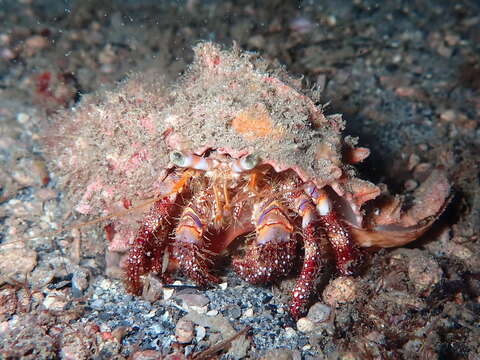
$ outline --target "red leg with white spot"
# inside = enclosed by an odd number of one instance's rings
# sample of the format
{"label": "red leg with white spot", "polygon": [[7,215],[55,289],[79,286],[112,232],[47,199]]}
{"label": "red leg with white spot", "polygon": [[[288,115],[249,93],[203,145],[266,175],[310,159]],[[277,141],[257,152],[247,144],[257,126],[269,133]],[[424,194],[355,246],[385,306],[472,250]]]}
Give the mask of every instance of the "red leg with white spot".
{"label": "red leg with white spot", "polygon": [[332,211],[328,214],[319,218],[327,234],[327,236],[335,252],[337,270],[343,275],[353,275],[355,272],[361,255],[359,250],[353,242],[348,231],[341,225],[334,212]]}
{"label": "red leg with white spot", "polygon": [[302,269],[299,277],[292,292],[292,297],[289,308],[291,314],[294,319],[298,319],[303,312],[308,304],[310,298],[316,287],[316,282],[320,268],[321,255],[319,242],[321,237],[318,219],[316,215],[316,210],[314,205],[306,195],[302,194],[295,198],[293,206],[298,214],[302,217],[303,238],[304,246],[304,257]]}
{"label": "red leg with white spot", "polygon": [[294,319],[298,319],[305,309],[313,292],[316,290],[316,282],[320,268],[320,252],[318,228],[317,229],[318,224],[311,223],[303,232],[305,254],[301,273],[292,292],[292,297],[289,308],[291,314]]}
{"label": "red leg with white spot", "polygon": [[296,253],[296,242],[292,234],[293,228],[281,204],[276,201],[270,201],[263,206],[257,217],[256,226],[256,232],[257,236],[255,242],[249,246],[244,257],[233,259],[233,265],[234,269],[238,275],[247,281],[254,284],[262,283],[270,281],[275,278],[287,275],[291,270]]}
{"label": "red leg with white spot", "polygon": [[325,231],[328,238],[334,250],[336,259],[336,265],[339,272],[343,275],[353,275],[358,264],[360,256],[360,251],[353,242],[349,233],[340,222],[335,213],[327,193],[323,190],[318,190],[313,184],[308,184],[305,188],[306,191],[315,203],[320,222]]}
{"label": "red leg with white spot", "polygon": [[139,277],[152,271],[161,272],[162,268],[163,253],[168,242],[168,236],[171,229],[171,226],[168,220],[172,215],[173,202],[169,196],[155,202],[148,212],[144,219],[135,239],[129,250],[125,272],[126,276],[126,286],[128,291],[136,295],[140,295],[142,291],[143,285]]}

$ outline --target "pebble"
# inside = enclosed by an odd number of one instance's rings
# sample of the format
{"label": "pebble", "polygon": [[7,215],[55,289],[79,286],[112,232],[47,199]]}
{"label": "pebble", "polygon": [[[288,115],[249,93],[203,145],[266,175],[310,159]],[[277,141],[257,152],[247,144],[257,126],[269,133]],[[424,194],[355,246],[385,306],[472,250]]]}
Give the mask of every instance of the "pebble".
{"label": "pebble", "polygon": [[37,253],[33,250],[25,248],[12,248],[2,252],[2,256],[0,256],[0,273],[8,277],[11,277],[15,275],[24,275],[30,273],[34,269],[37,264]]}
{"label": "pebble", "polygon": [[314,328],[314,323],[309,319],[305,317],[304,318],[300,318],[297,322],[297,327],[298,331],[305,333],[311,332]]}
{"label": "pebble", "polygon": [[450,244],[447,251],[450,254],[462,260],[465,260],[469,259],[473,256],[473,252],[471,250],[464,246],[457,244]]}
{"label": "pebble", "polygon": [[160,352],[153,350],[142,350],[144,351],[139,351],[135,352],[132,356],[132,360],[155,360],[163,358],[163,354]]}
{"label": "pebble", "polygon": [[242,315],[242,311],[240,307],[237,305],[227,305],[222,311],[223,315],[231,320],[237,319]]}
{"label": "pebble", "polygon": [[228,286],[228,283],[226,282],[219,284],[219,286],[222,290],[226,290]]}
{"label": "pebble", "polygon": [[412,191],[418,187],[418,182],[416,180],[412,179],[409,179],[404,182],[404,189],[407,191]]}
{"label": "pebble", "polygon": [[196,326],[195,329],[195,338],[197,343],[198,343],[203,340],[206,335],[206,328],[202,326]]}
{"label": "pebble", "polygon": [[161,290],[165,290],[162,283],[158,277],[152,274],[150,274],[146,277],[145,281],[142,296],[144,299],[150,302],[154,302],[162,298],[162,294],[166,294]]}
{"label": "pebble", "polygon": [[32,272],[30,278],[29,278],[31,283],[37,288],[41,288],[45,286],[50,283],[53,279],[55,275],[55,271],[49,268],[45,267],[37,266]]}
{"label": "pebble", "polygon": [[291,327],[286,327],[285,330],[285,336],[288,338],[292,338],[297,336],[297,332]]}
{"label": "pebble", "polygon": [[187,312],[194,311],[200,314],[206,314],[208,311],[208,306],[186,306],[185,309]]}
{"label": "pebble", "polygon": [[54,190],[45,188],[40,188],[42,189],[38,189],[35,194],[36,198],[41,201],[47,201],[56,198],[57,194]]}
{"label": "pebble", "polygon": [[208,305],[210,301],[206,296],[199,294],[180,294],[175,297],[185,302],[184,303],[184,304],[190,307],[194,306],[198,307],[202,307]]}
{"label": "pebble", "polygon": [[84,269],[80,268],[73,272],[72,281],[72,295],[77,298],[82,296],[84,291],[88,288],[89,284],[89,277],[88,273]]}
{"label": "pebble", "polygon": [[104,300],[100,299],[97,299],[90,303],[91,308],[96,310],[100,310],[103,309],[105,303]]}
{"label": "pebble", "polygon": [[182,344],[186,344],[190,343],[193,339],[194,335],[194,326],[192,321],[184,319],[181,319],[177,322],[175,330],[175,335],[177,342],[181,343]]}
{"label": "pebble", "polygon": [[[408,162],[407,167],[409,171],[412,171],[415,167],[416,166],[420,163],[420,158],[419,156],[415,154],[411,154],[408,159]],[[425,149],[424,151],[426,151]]]}
{"label": "pebble", "polygon": [[43,302],[43,306],[47,309],[53,311],[61,311],[65,309],[68,303],[68,301],[64,295],[63,293],[52,292],[46,296]]}
{"label": "pebble", "polygon": [[109,279],[105,278],[100,282],[99,287],[105,290],[109,290],[112,286],[112,281]]}
{"label": "pebble", "polygon": [[7,48],[0,48],[0,59],[7,61],[14,59],[16,55],[11,49]]}
{"label": "pebble", "polygon": [[344,352],[346,353],[342,353],[338,358],[341,360],[359,360],[361,359],[352,352]]}
{"label": "pebble", "polygon": [[158,324],[153,324],[149,329],[153,334],[158,335],[162,334],[164,331],[164,327],[162,325]]}
{"label": "pebble", "polygon": [[268,351],[259,359],[264,360],[292,360],[301,359],[300,354],[298,354],[298,351],[294,351],[287,349],[273,349]]}
{"label": "pebble", "polygon": [[170,288],[163,288],[163,299],[166,300],[170,299],[172,297],[175,290],[176,289]]}
{"label": "pebble", "polygon": [[395,90],[395,94],[401,97],[413,97],[417,96],[418,93],[416,89],[412,87],[402,86],[401,87],[397,87]]}
{"label": "pebble", "polygon": [[416,288],[421,291],[432,287],[436,284],[442,279],[443,275],[443,271],[435,260],[428,256],[421,255],[413,257],[409,260],[408,267],[408,274],[410,279]]}
{"label": "pebble", "polygon": [[261,34],[250,37],[248,40],[248,44],[253,47],[260,49],[262,49],[265,45],[265,39]]}
{"label": "pebble", "polygon": [[307,351],[311,349],[313,347],[309,344],[307,344],[303,346],[302,349],[303,351]]}
{"label": "pebble", "polygon": [[208,316],[214,316],[218,315],[218,310],[217,310],[214,309],[209,311],[205,314]]}
{"label": "pebble", "polygon": [[300,34],[307,34],[311,32],[314,29],[315,25],[309,18],[303,16],[299,16],[290,21],[289,26],[290,30],[293,32]]}
{"label": "pebble", "polygon": [[420,176],[431,172],[432,165],[429,163],[419,163],[414,169],[414,176],[417,178],[422,177]]}
{"label": "pebble", "polygon": [[245,310],[243,314],[243,317],[248,318],[248,317],[252,317],[254,314],[253,308],[249,308]]}
{"label": "pebble", "polygon": [[127,334],[131,332],[132,329],[130,327],[124,326],[119,326],[112,331],[112,337],[119,343],[121,343],[123,339]]}
{"label": "pebble", "polygon": [[40,35],[34,35],[25,40],[24,45],[24,55],[28,57],[34,55],[34,54],[48,46],[48,39]]}
{"label": "pebble", "polygon": [[323,299],[325,303],[331,306],[336,306],[337,304],[341,304],[353,301],[356,296],[356,284],[353,278],[349,277],[339,277],[330,282],[323,292]]}
{"label": "pebble", "polygon": [[18,123],[22,124],[26,124],[29,121],[30,117],[28,114],[24,113],[18,113],[16,118]]}
{"label": "pebble", "polygon": [[455,111],[451,109],[444,111],[440,114],[440,119],[446,122],[452,122],[456,119],[457,115]]}
{"label": "pebble", "polygon": [[318,302],[313,305],[310,308],[307,315],[307,318],[311,321],[315,323],[318,323],[326,321],[330,317],[331,311],[331,307],[320,302]]}
{"label": "pebble", "polygon": [[156,316],[157,314],[157,310],[155,309],[153,309],[148,313],[143,316],[148,319],[148,318],[152,318]]}

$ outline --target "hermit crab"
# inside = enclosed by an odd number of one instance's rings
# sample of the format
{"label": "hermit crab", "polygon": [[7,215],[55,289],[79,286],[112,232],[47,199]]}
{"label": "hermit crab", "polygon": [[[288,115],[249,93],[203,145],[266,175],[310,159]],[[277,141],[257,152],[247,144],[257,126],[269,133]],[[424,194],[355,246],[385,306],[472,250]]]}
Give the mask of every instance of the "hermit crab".
{"label": "hermit crab", "polygon": [[[416,191],[414,201],[406,206],[400,196],[392,197],[370,182],[357,178],[353,165],[369,156],[369,149],[356,146],[356,139],[342,136],[344,123],[340,115],[325,116],[315,99],[315,91],[301,88],[298,80],[288,76],[281,68],[272,69],[255,55],[235,49],[227,50],[205,41],[194,48],[194,61],[179,80],[168,86],[166,76],[155,70],[143,74],[133,75],[116,89],[85,97],[79,106],[58,116],[46,134],[46,147],[57,173],[77,211],[84,214],[103,215],[111,222],[106,228],[110,251],[127,252],[121,263],[127,289],[134,294],[142,293],[142,276],[154,272],[165,279],[176,268],[199,286],[206,286],[219,281],[215,274],[215,258],[236,239],[244,237],[245,249],[233,257],[232,266],[238,276],[253,284],[270,282],[294,272],[299,276],[292,292],[290,311],[293,317],[301,316],[315,288],[322,257],[321,239],[327,239],[335,256],[338,273],[345,275],[354,274],[360,262],[361,247],[390,247],[403,245],[414,240],[427,230],[444,209],[451,188],[442,170],[435,170]],[[300,269],[291,269],[300,263]]]}

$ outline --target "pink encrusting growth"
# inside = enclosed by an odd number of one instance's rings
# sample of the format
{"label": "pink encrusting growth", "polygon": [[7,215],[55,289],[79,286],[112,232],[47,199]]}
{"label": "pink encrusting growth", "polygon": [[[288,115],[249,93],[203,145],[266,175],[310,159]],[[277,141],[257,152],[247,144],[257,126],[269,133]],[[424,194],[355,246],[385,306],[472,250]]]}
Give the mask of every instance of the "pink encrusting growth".
{"label": "pink encrusting growth", "polygon": [[116,89],[84,97],[81,104],[71,111],[59,114],[45,135],[46,147],[68,197],[80,213],[111,217],[114,213],[128,211],[128,216],[114,217],[108,228],[109,250],[128,252],[124,266],[126,287],[131,293],[140,294],[143,287],[142,276],[155,272],[165,279],[176,268],[198,285],[206,286],[217,282],[219,274],[215,273],[215,259],[237,238],[244,236],[246,245],[236,249],[232,267],[240,277],[253,284],[275,281],[294,272],[300,272],[292,293],[290,311],[293,317],[301,316],[315,291],[326,239],[335,255],[338,272],[344,275],[354,274],[360,258],[360,247],[401,245],[414,240],[429,228],[446,206],[450,187],[443,171],[435,170],[426,182],[417,189],[412,207],[406,209],[400,198],[382,194],[378,186],[358,178],[352,165],[369,156],[369,149],[357,147],[357,139],[342,136],[344,121],[339,114],[325,116],[315,91],[303,87],[282,69],[274,68],[254,55],[237,49],[225,50],[211,43],[200,43],[194,49],[194,60],[179,81],[167,86],[167,77],[159,69],[132,76]]}

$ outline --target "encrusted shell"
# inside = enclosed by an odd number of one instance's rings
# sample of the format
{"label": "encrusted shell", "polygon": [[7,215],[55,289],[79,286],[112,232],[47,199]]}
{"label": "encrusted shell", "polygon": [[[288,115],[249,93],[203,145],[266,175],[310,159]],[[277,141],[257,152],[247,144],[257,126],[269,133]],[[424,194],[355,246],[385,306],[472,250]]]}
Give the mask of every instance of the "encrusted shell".
{"label": "encrusted shell", "polygon": [[342,196],[358,186],[368,189],[368,196],[358,201],[358,207],[365,201],[379,194],[378,188],[368,182],[357,180],[342,163],[341,151],[343,143],[341,134],[344,124],[340,115],[326,117],[304,90],[294,85],[299,82],[289,77],[282,69],[270,69],[266,63],[252,54],[241,52],[237,49],[225,50],[211,43],[201,43],[194,48],[195,58],[183,77],[172,85],[166,86],[163,77],[156,72],[134,75],[116,89],[85,97],[79,106],[58,116],[46,136],[49,151],[63,183],[69,191],[69,198],[76,202],[78,211],[85,213],[99,213],[118,200],[146,198],[161,193],[161,180],[164,170],[169,167],[169,152],[176,150],[201,154],[209,148],[237,157],[250,153],[258,155],[262,162],[270,164],[278,171],[292,169],[305,181],[312,180],[320,187],[329,184]]}

